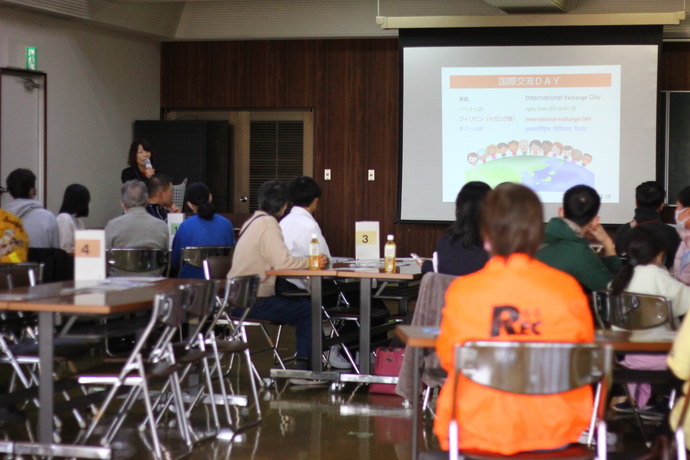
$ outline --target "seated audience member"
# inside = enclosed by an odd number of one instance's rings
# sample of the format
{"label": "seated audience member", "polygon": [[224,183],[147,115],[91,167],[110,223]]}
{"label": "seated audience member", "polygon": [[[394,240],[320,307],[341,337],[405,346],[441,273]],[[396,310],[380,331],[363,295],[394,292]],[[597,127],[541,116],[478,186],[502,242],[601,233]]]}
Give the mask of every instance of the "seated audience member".
{"label": "seated audience member", "polygon": [[[444,451],[448,449],[448,428],[453,408],[455,345],[472,340],[563,342],[591,342],[594,338],[593,323],[586,296],[574,278],[532,258],[541,241],[543,225],[542,206],[536,194],[524,186],[504,182],[490,192],[484,202],[481,215],[480,230],[491,257],[482,270],[455,279],[446,292],[445,303],[436,350],[443,368],[449,373],[439,395],[434,430]],[[521,451],[555,449],[577,441],[582,432],[587,429],[592,409],[592,388],[588,386],[564,393],[549,395],[516,395],[488,388],[472,382],[460,374],[455,403],[461,449],[478,449],[508,455]]]}
{"label": "seated audience member", "polygon": [[[234,246],[235,242],[233,226],[229,220],[215,213],[212,203],[212,196],[207,186],[200,182],[189,185],[186,190],[185,201],[187,205],[196,215],[185,220],[179,227],[173,240],[172,255],[172,266],[175,271],[181,266],[182,250],[187,247],[204,246]],[[204,278],[203,269],[185,263],[179,274],[179,278]]]}
{"label": "seated audience member", "polygon": [[674,278],[690,286],[690,187],[686,187],[679,192],[677,198],[675,216],[676,223],[675,227],[679,234],[682,240],[675,254],[674,267],[673,273]]}
{"label": "seated audience member", "polygon": [[6,181],[8,191],[14,200],[6,204],[3,209],[21,219],[24,228],[28,236],[30,248],[60,248],[59,232],[57,221],[54,215],[43,207],[36,199],[36,176],[29,169],[16,169],[9,174]]}
{"label": "seated audience member", "polygon": [[105,228],[107,249],[116,248],[138,248],[167,250],[169,246],[169,236],[168,227],[166,223],[149,215],[146,210],[147,196],[147,188],[143,182],[133,180],[124,183],[121,188],[121,199],[120,204],[126,213],[109,221]]}
{"label": "seated audience member", "polygon": [[[546,226],[542,248],[535,255],[539,261],[572,275],[588,292],[606,288],[609,282],[621,266],[621,262],[615,251],[614,243],[599,222],[600,197],[594,189],[585,185],[577,185],[564,192],[563,207],[559,209],[559,217],[551,219]],[[602,244],[605,257],[601,258],[590,249],[588,237]]]}
{"label": "seated audience member", "polygon": [[[326,241],[319,225],[313,216],[318,206],[322,193],[320,186],[313,178],[306,176],[299,176],[290,181],[287,188],[289,201],[293,203],[291,210],[286,216],[281,219],[280,224],[285,243],[291,255],[298,257],[309,257],[309,244],[314,233],[319,243],[320,253],[330,259],[331,255]],[[340,355],[341,345],[332,345],[329,354],[329,362],[332,367],[340,369],[346,369],[351,367],[350,363]],[[302,279],[288,278],[287,283],[300,289],[307,289]],[[335,299],[324,298],[323,305],[335,305],[338,296],[336,292]],[[277,285],[277,293],[280,293]]]}
{"label": "seated audience member", "polygon": [[59,229],[60,243],[60,247],[67,251],[74,251],[74,244],[75,230],[81,230],[86,229],[81,217],[88,217],[90,200],[90,192],[85,186],[78,184],[71,184],[65,190],[61,207],[57,219]]}
{"label": "seated audience member", "polygon": [[149,143],[145,139],[135,140],[131,145],[128,156],[128,167],[122,170],[121,175],[121,180],[123,184],[128,181],[133,180],[143,181],[148,186],[149,180],[155,173],[155,169],[146,167],[146,160],[150,160],[152,156],[152,149]]}
{"label": "seated audience member", "polygon": [[[634,293],[664,296],[672,302],[673,316],[679,318],[686,314],[690,306],[690,287],[674,279],[663,265],[669,243],[661,230],[650,225],[644,225],[633,228],[630,232],[626,246],[626,250],[630,259],[629,264],[623,266],[611,283],[610,289],[615,295],[625,291]],[[666,370],[666,357],[658,355],[627,354],[621,363],[627,367],[634,369],[655,370]],[[637,406],[645,410],[650,396],[650,384],[638,384],[636,390],[634,383],[630,388]],[[657,329],[665,329],[669,326],[658,326]]]}
{"label": "seated audience member", "polygon": [[[249,318],[264,319],[286,323],[296,328],[297,368],[305,369],[309,367],[309,358],[311,351],[311,301],[307,298],[288,298],[275,295],[275,277],[266,275],[266,270],[277,269],[306,269],[309,265],[309,257],[293,257],[285,244],[278,220],[284,214],[287,207],[287,188],[283,183],[274,180],[263,183],[258,192],[258,202],[259,208],[242,227],[234,252],[232,266],[227,278],[246,275],[259,275],[261,279],[258,295],[259,299],[249,313]],[[326,255],[321,255],[321,264],[326,266],[327,260]],[[311,363],[318,369],[320,363]]]}
{"label": "seated audience member", "polygon": [[668,255],[664,263],[667,268],[673,267],[673,260],[680,242],[680,238],[677,231],[671,226],[660,221],[660,213],[664,206],[664,201],[666,193],[664,189],[659,183],[652,181],[648,181],[639,185],[636,189],[636,207],[634,217],[632,221],[619,227],[615,235],[615,246],[617,254],[621,257],[628,257],[625,248],[628,236],[633,228],[640,225],[650,225],[660,229],[666,237],[669,243]]}
{"label": "seated audience member", "polygon": [[[320,253],[330,259],[331,255],[328,245],[323,235],[320,227],[313,215],[317,209],[322,193],[320,186],[312,177],[301,176],[293,179],[287,186],[288,199],[292,202],[293,206],[288,214],[280,220],[280,225],[285,243],[291,255],[298,257],[308,257],[311,235],[315,233],[319,244]],[[307,288],[303,281],[299,279],[289,279],[288,281],[301,289]]]}
{"label": "seated audience member", "polygon": [[172,179],[166,175],[162,174],[158,174],[151,177],[148,184],[148,197],[147,212],[157,218],[167,222],[168,212],[177,213],[181,212],[180,208],[173,203],[173,186]]}
{"label": "seated audience member", "polygon": [[[481,206],[484,199],[491,189],[485,182],[473,181],[464,185],[458,194],[456,200],[455,212],[456,220],[438,242],[436,248],[438,260],[438,273],[460,276],[472,273],[484,267],[489,258],[488,254],[483,247],[483,242],[479,232],[479,223]],[[423,273],[433,271],[433,262],[426,260],[421,268]]]}

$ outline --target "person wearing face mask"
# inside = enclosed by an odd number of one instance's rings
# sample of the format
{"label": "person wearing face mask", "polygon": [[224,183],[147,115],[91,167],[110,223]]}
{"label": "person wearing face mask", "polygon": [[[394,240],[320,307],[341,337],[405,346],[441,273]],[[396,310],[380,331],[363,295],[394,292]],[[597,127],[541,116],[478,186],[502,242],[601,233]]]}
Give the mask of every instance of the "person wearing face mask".
{"label": "person wearing face mask", "polygon": [[674,267],[674,278],[682,282],[687,285],[690,285],[690,185],[678,192],[675,215],[675,227],[680,235],[681,242],[675,254]]}

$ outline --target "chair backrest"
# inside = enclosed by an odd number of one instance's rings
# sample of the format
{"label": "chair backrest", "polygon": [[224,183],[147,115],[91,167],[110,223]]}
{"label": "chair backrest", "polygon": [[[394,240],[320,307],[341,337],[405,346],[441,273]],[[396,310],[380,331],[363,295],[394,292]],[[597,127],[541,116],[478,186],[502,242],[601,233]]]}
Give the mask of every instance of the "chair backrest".
{"label": "chair backrest", "polygon": [[157,313],[157,323],[165,325],[174,328],[180,327],[183,323],[185,311],[191,298],[190,291],[186,286],[178,290],[164,293],[156,296],[155,300],[158,304]]}
{"label": "chair backrest", "polygon": [[607,379],[611,372],[612,351],[609,346],[592,343],[515,342],[483,341],[471,341],[455,348],[455,369],[473,382],[505,392],[532,395],[540,395],[561,393]]}
{"label": "chair backrest", "polygon": [[186,188],[187,178],[185,178],[182,183],[177,185],[173,185],[172,190],[173,188],[173,203],[181,209],[183,208],[184,204],[184,199]]}
{"label": "chair backrest", "polygon": [[124,273],[142,273],[157,274],[167,276],[169,271],[169,264],[170,262],[169,251],[157,249],[146,249],[135,248],[131,249],[112,249],[108,251],[106,255],[109,271],[112,268]]}
{"label": "chair backrest", "polygon": [[195,247],[187,247],[182,250],[182,260],[184,264],[189,264],[195,267],[201,268],[205,259],[212,257],[222,256],[232,258],[234,247],[230,246],[199,246]]}
{"label": "chair backrest", "polygon": [[260,282],[260,277],[257,275],[248,275],[231,278],[227,280],[225,292],[225,301],[228,307],[232,309],[249,309],[255,304],[257,296],[258,289]]}
{"label": "chair backrest", "polygon": [[30,262],[25,263],[7,264],[0,264],[0,290],[10,289],[20,287],[25,287],[34,286],[41,283],[43,271],[43,264]]}
{"label": "chair backrest", "polygon": [[635,330],[651,328],[667,324],[671,330],[677,330],[673,314],[671,301],[662,296],[658,296],[624,292],[616,295],[609,290],[601,290],[593,293],[594,306],[595,313],[602,324],[606,327],[614,326],[629,330]]}
{"label": "chair backrest", "polygon": [[229,272],[232,266],[232,257],[218,256],[212,256],[203,260],[203,264],[204,275],[207,280],[214,279],[226,279]]}
{"label": "chair backrest", "polygon": [[186,312],[191,315],[201,318],[208,316],[211,312],[213,308],[215,297],[218,287],[218,280],[212,280],[205,282],[201,281],[186,285],[184,288],[189,290],[189,297],[186,308]]}

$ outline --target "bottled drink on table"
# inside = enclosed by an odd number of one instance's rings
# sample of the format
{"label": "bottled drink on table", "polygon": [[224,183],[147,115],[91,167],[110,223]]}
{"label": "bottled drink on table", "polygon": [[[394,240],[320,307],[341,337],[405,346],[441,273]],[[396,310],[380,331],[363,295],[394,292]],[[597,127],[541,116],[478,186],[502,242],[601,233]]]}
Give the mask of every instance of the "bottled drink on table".
{"label": "bottled drink on table", "polygon": [[393,235],[387,235],[387,241],[384,247],[384,271],[387,273],[394,273],[396,270],[396,246]]}
{"label": "bottled drink on table", "polygon": [[309,266],[310,270],[320,270],[320,249],[318,240],[316,234],[311,234],[311,240],[309,246]]}

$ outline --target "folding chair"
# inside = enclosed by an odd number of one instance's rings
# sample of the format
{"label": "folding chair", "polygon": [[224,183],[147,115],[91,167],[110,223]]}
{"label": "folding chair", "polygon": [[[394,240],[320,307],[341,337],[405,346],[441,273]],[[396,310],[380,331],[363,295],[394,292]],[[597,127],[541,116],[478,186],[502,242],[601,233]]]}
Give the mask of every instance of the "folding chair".
{"label": "folding chair", "polygon": [[617,295],[613,294],[610,290],[600,290],[593,293],[594,307],[598,322],[602,328],[608,329],[616,327],[628,330],[638,330],[667,325],[670,330],[676,330],[676,324],[673,314],[671,301],[662,296],[623,292]]}
{"label": "folding chair", "polygon": [[[87,430],[77,439],[77,443],[86,442],[93,433],[109,407],[122,388],[130,388],[114,419],[101,439],[103,446],[111,444],[131,408],[141,395],[144,401],[154,456],[158,459],[163,459],[163,451],[156,428],[156,418],[150,396],[149,386],[159,382],[167,382],[171,391],[179,431],[183,440],[189,447],[193,444],[183,402],[178,373],[179,365],[175,360],[171,340],[182,323],[185,305],[190,295],[188,288],[175,291],[156,295],[149,323],[139,337],[130,355],[124,363],[105,361],[98,365],[81,373],[77,377],[79,383],[83,385],[111,386],[104,401],[98,410]],[[157,339],[146,352],[145,348],[155,330],[157,334]]]}
{"label": "folding chair", "polygon": [[[278,351],[283,324],[278,322],[260,319],[248,319],[241,322],[242,332],[242,336],[246,339],[246,331],[245,327],[259,327],[267,343],[267,348],[252,351],[251,354],[256,354],[272,350],[275,361],[282,369],[286,369],[284,361]],[[208,279],[220,279],[225,280],[229,272],[232,265],[232,258],[212,256],[203,261],[204,276]],[[219,318],[217,325],[229,326],[234,330],[237,326],[239,318],[228,314],[225,318]],[[266,386],[252,360],[251,367],[261,387]],[[275,340],[272,338],[267,329],[268,325],[277,327],[277,331]],[[217,300],[221,306],[224,300],[219,297],[218,296]]]}
{"label": "folding chair", "polygon": [[[610,290],[600,290],[593,292],[594,308],[598,323],[608,330],[614,327],[631,331],[648,329],[661,326],[665,326],[672,330],[676,330],[671,301],[662,296],[623,292],[617,295],[613,294]],[[618,365],[613,372],[613,383],[621,383],[630,402],[633,414],[646,442],[650,442],[647,435],[642,417],[642,412],[637,406],[633,397],[629,392],[627,384],[636,382],[645,383],[666,384],[673,375],[670,371],[630,369]],[[668,404],[672,405],[675,397],[675,387],[670,391],[670,400]]]}
{"label": "folding chair", "polygon": [[108,276],[168,276],[170,268],[169,250],[136,248],[128,248],[126,249],[112,249],[106,252],[106,256],[108,267]]}
{"label": "folding chair", "polygon": [[173,192],[173,203],[181,209],[183,209],[184,205],[184,200],[186,189],[187,178],[185,178],[182,183],[172,186]]}
{"label": "folding chair", "polygon": [[185,264],[188,264],[198,268],[203,268],[203,261],[211,257],[226,257],[232,259],[234,248],[233,246],[198,246],[194,247],[187,247],[182,250],[180,271]]}
{"label": "folding chair", "polygon": [[[597,444],[596,459],[606,460],[607,452],[605,412],[607,391],[611,369],[612,351],[611,346],[587,343],[509,342],[487,341],[471,341],[455,347],[455,376],[454,401],[463,396],[457,392],[460,373],[471,381],[500,391],[524,395],[546,395],[562,393],[588,385],[597,384],[589,429],[588,445],[592,444],[595,424],[597,428]],[[455,403],[453,403],[452,417],[449,427],[449,459],[458,460],[459,437]],[[576,446],[569,449],[550,452],[548,458],[564,458],[572,455],[572,450],[582,450],[585,455],[594,453],[588,452],[584,446]],[[462,453],[464,458],[507,458],[499,454],[475,451]]]}
{"label": "folding chair", "polygon": [[684,428],[685,422],[686,416],[687,418],[688,407],[690,403],[690,399],[687,395],[683,398],[678,400],[678,402],[683,404],[678,420],[678,424],[675,430],[674,434],[676,442],[677,455],[676,460],[687,460],[687,450],[685,438],[685,433]]}

